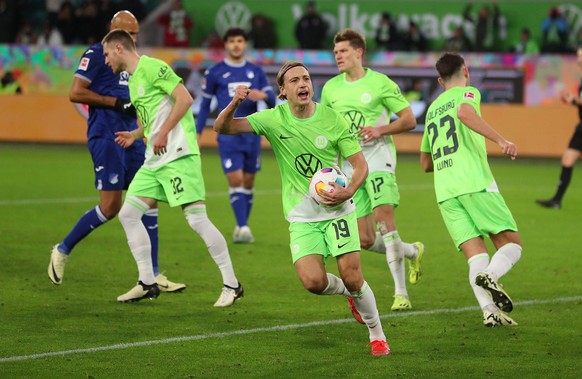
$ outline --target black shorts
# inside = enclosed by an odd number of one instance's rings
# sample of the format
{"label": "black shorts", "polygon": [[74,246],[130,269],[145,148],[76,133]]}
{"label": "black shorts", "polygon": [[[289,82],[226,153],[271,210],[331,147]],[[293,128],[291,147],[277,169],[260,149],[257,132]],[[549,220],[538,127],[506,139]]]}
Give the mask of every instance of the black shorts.
{"label": "black shorts", "polygon": [[582,152],[582,122],[577,125],[577,126],[573,135],[569,143],[568,147]]}

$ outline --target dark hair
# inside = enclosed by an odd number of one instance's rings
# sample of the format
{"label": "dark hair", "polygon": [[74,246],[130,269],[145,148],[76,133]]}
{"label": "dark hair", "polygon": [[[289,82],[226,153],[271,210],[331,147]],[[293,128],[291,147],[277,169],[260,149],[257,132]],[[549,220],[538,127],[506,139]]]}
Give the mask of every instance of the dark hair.
{"label": "dark hair", "polygon": [[335,34],[334,39],[334,43],[342,42],[344,41],[348,41],[350,46],[356,49],[361,48],[365,53],[366,47],[366,40],[361,34],[356,31],[352,29],[346,29],[342,31]]}
{"label": "dark hair", "polygon": [[241,28],[237,27],[233,27],[228,29],[225,33],[223,37],[223,41],[226,42],[229,38],[234,37],[241,36],[246,40],[244,41],[248,41],[248,36],[246,32]]}
{"label": "dark hair", "polygon": [[135,43],[131,35],[127,31],[120,29],[116,29],[109,32],[103,39],[101,43],[104,45],[107,43],[119,43],[127,50],[131,51],[135,51],[136,49]]}
{"label": "dark hair", "polygon": [[[284,75],[291,69],[297,67],[303,67],[308,71],[307,67],[303,63],[295,61],[289,61],[284,64],[279,71],[276,78],[276,82],[280,88],[281,86],[282,88],[284,81]],[[286,95],[280,94],[278,96],[279,99],[284,100],[288,97],[284,96]]]}
{"label": "dark hair", "polygon": [[462,69],[463,66],[465,66],[465,62],[462,56],[457,53],[453,52],[444,52],[437,61],[435,66],[438,73],[442,80],[446,81],[448,80]]}

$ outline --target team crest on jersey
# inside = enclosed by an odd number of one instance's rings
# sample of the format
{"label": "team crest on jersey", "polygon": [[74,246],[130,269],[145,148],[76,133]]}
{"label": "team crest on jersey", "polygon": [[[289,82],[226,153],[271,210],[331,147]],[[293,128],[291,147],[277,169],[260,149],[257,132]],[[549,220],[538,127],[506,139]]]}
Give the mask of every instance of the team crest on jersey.
{"label": "team crest on jersey", "polygon": [[141,85],[139,86],[138,87],[138,94],[140,97],[145,95],[145,88]]}
{"label": "team crest on jersey", "polygon": [[321,135],[319,136],[317,136],[314,140],[314,144],[317,148],[322,149],[324,149],[328,144],[328,140],[325,136]]}
{"label": "team crest on jersey", "polygon": [[90,60],[89,58],[85,57],[83,57],[80,62],[79,67],[78,65],[78,70],[82,70],[86,71],[88,67]]}
{"label": "team crest on jersey", "polygon": [[251,80],[255,77],[254,72],[249,70],[249,71],[246,72],[246,74],[247,78]]}
{"label": "team crest on jersey", "polygon": [[475,101],[475,94],[472,92],[466,91],[468,92],[464,92],[463,97],[464,100],[470,100]]}
{"label": "team crest on jersey", "polygon": [[367,104],[371,102],[372,98],[372,95],[369,93],[363,93],[360,98],[360,100],[363,104]]}

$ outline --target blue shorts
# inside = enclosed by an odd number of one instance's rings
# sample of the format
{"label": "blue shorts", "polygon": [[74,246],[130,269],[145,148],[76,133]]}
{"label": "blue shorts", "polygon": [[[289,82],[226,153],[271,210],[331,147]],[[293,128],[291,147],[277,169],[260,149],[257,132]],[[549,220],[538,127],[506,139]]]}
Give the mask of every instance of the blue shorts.
{"label": "blue shorts", "polygon": [[241,141],[235,140],[227,142],[219,141],[218,145],[222,168],[224,173],[227,174],[241,169],[245,172],[253,174],[261,170],[261,161],[260,157],[261,147],[261,136],[252,136],[252,138],[246,138],[244,143],[241,143]]}
{"label": "blue shorts", "polygon": [[137,141],[130,147],[125,149],[120,146],[113,140],[102,138],[94,138],[89,140],[88,147],[92,157],[95,173],[95,186],[97,190],[101,190],[110,191],[127,189],[131,181],[140,167],[142,166],[145,158],[145,143],[142,141]]}

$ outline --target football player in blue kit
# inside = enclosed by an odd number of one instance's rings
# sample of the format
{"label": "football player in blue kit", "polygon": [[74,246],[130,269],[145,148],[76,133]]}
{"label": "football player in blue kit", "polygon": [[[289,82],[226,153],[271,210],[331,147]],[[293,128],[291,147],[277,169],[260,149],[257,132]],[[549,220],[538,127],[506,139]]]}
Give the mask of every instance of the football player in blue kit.
{"label": "football player in blue kit", "polygon": [[[51,282],[57,285],[61,284],[67,259],[76,245],[94,230],[115,217],[120,210],[122,203],[122,190],[127,189],[136,172],[143,165],[145,154],[145,142],[138,141],[125,150],[115,142],[115,132],[137,129],[136,111],[129,99],[128,79],[129,75],[126,71],[116,76],[106,64],[102,46],[100,42],[89,47],[84,53],[75,74],[69,96],[72,102],[89,105],[89,112],[87,138],[95,173],[95,186],[100,194],[100,201],[98,205],[84,213],[66,237],[52,248],[48,272]],[[185,284],[171,282],[160,272],[158,266],[158,208],[147,211],[142,220],[147,229],[152,247],[152,258],[156,280],[161,291],[174,292],[185,289]],[[120,11],[114,15],[111,21],[110,30],[123,29],[130,33],[135,42],[139,29],[139,25],[135,17],[128,11]]]}
{"label": "football player in blue kit", "polygon": [[[197,132],[199,139],[208,117],[212,98],[216,96],[218,104],[218,112],[222,111],[232,100],[237,86],[247,86],[250,90],[248,98],[238,107],[235,117],[244,117],[257,112],[257,102],[263,100],[270,109],[275,106],[275,95],[262,68],[247,61],[244,54],[248,43],[248,38],[246,32],[239,28],[229,28],[223,38],[227,57],[221,62],[209,68],[206,72],[202,87],[203,91],[203,97],[196,123]],[[253,200],[255,174],[260,170],[261,164],[260,157],[261,137],[250,133],[239,135],[218,135],[217,140],[223,171],[228,179],[230,200],[237,224],[233,236],[233,242],[238,243],[253,243],[254,239],[248,222]]]}

